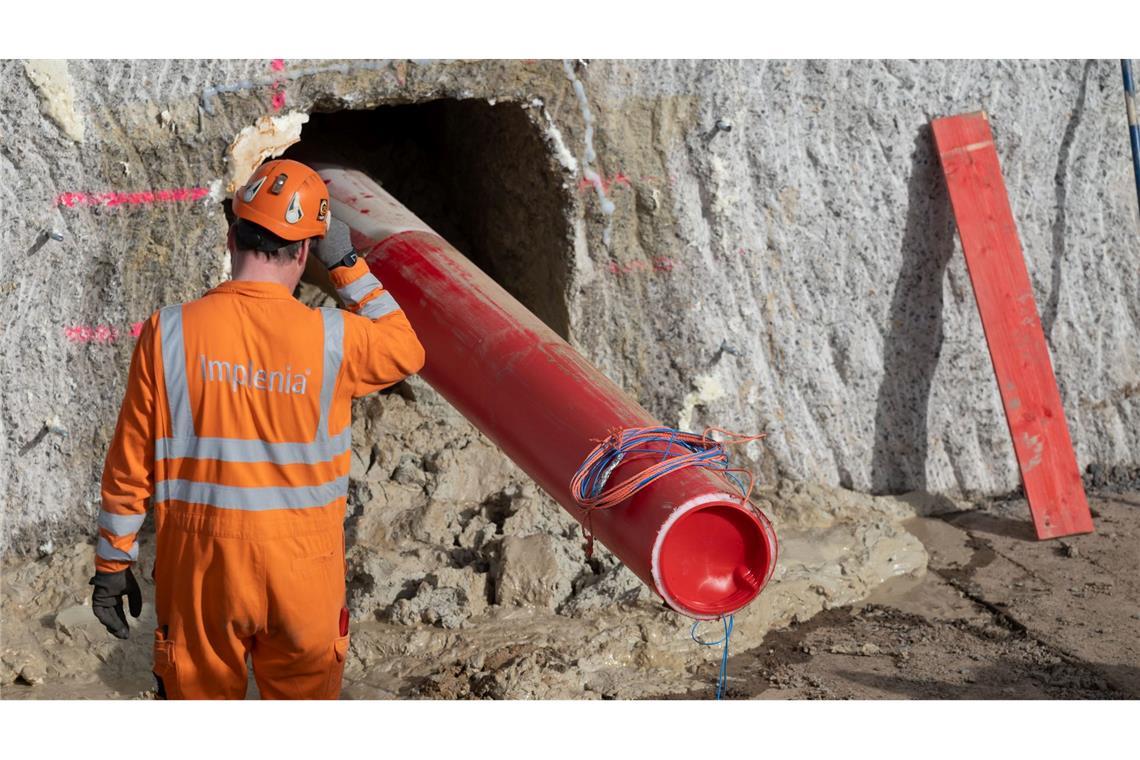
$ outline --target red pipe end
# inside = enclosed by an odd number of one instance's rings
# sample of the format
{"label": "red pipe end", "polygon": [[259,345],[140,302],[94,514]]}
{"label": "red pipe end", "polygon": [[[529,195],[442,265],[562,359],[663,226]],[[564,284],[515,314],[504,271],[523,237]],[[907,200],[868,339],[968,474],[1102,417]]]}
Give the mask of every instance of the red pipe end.
{"label": "red pipe end", "polygon": [[679,508],[661,530],[653,552],[653,575],[662,597],[676,610],[692,617],[710,619],[733,613],[744,607],[758,595],[773,573],[777,554],[775,534],[768,520],[755,510],[745,508],[724,493],[700,497]]}

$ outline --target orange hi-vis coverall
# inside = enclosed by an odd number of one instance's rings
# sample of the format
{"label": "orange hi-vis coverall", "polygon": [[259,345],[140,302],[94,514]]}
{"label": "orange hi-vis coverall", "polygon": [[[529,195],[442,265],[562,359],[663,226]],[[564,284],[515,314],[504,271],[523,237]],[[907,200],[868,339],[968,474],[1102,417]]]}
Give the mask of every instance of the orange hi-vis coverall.
{"label": "orange hi-vis coverall", "polygon": [[123,405],[104,468],[95,568],[102,573],[124,570],[138,557],[136,535],[144,520],[147,498],[153,501],[156,534],[154,668],[160,693],[172,698],[242,698],[246,692],[248,655],[263,698],[337,698],[348,646],[343,527],[351,453],[351,400],[396,383],[422,367],[425,353],[405,315],[362,261],[330,271],[330,278],[347,310],[305,307],[280,284],[229,280],[194,302],[164,308],[144,324],[134,352]]}

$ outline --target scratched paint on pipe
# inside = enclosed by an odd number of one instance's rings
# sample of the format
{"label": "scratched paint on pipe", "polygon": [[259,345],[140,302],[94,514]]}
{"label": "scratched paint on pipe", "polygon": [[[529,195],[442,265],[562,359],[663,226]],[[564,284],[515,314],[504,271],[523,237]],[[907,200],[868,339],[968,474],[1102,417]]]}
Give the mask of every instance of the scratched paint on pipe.
{"label": "scratched paint on pipe", "polygon": [[[602,404],[618,399],[627,400],[627,394],[603,374],[599,373],[545,324],[496,282],[488,277],[465,257],[450,256],[441,246],[442,239],[433,232],[406,232],[398,237],[416,242],[419,252],[430,254],[432,270],[410,274],[407,278],[420,283],[420,296],[431,302],[441,302],[459,297],[476,299],[482,308],[499,317],[498,324],[451,323],[451,330],[467,344],[476,344],[484,359],[494,355],[501,338],[508,340],[516,338],[530,350],[538,349],[549,352],[553,361],[571,365],[584,382],[584,389],[596,397],[595,401]],[[376,245],[364,255],[369,261],[375,256],[386,257],[388,245]],[[636,411],[650,419],[646,413],[631,401],[622,407],[621,412],[627,414]],[[512,357],[511,362],[518,362],[526,351]],[[338,201],[333,200],[334,212],[339,216]]]}
{"label": "scratched paint on pipe", "polygon": [[[476,353],[468,355],[475,365],[494,364],[496,377],[517,372],[522,367],[550,364],[560,366],[569,383],[576,387],[581,404],[608,418],[624,420],[628,425],[650,426],[660,424],[605,375],[597,371],[582,356],[465,257],[448,255],[440,238],[432,233],[408,232],[389,239],[365,255],[371,265],[377,256],[400,269],[402,280],[417,283],[419,296],[429,303],[452,303],[475,300],[482,318],[478,322],[451,320],[445,326],[456,343],[473,347]],[[581,522],[582,517],[567,490],[570,474],[595,445],[596,441],[611,431],[602,425],[585,436],[563,428],[572,420],[553,414],[543,416],[542,425],[553,435],[561,434],[576,443],[557,475],[530,474]],[[436,365],[429,350],[427,365],[421,375],[438,388],[447,387],[463,407],[475,405],[476,388],[452,383]],[[532,444],[524,438],[496,430],[484,429],[484,433],[518,463],[533,460]],[[413,250],[420,254],[419,266],[412,268],[406,263],[414,258],[406,254]],[[534,393],[545,394],[548,389],[536,388]]]}
{"label": "scratched paint on pipe", "polygon": [[[405,310],[427,350],[427,362],[419,374],[579,522],[587,519],[570,490],[570,480],[592,447],[615,428],[655,426],[661,424],[504,289],[438,235],[405,211],[420,229],[396,232],[377,244],[363,247],[368,266]],[[760,584],[739,585],[739,571],[753,579],[770,577],[775,552],[762,547],[776,545],[769,525],[737,497],[724,502],[725,480],[702,468],[686,468],[648,486],[614,510],[602,510],[589,514],[590,531],[640,578],[683,614],[700,618],[730,613],[748,604],[760,590]],[[735,514],[714,545],[701,550],[701,557],[719,556],[721,550],[733,552],[738,571],[708,577],[708,583],[690,600],[667,596],[654,577],[652,549],[668,519],[681,504],[693,504],[698,496]],[[405,222],[384,218],[386,205],[397,204],[378,184],[359,173],[343,170],[346,182],[329,182],[334,215],[351,214],[351,223],[364,219],[368,232],[354,231],[354,244],[369,243],[371,237],[401,227]],[[677,572],[677,562],[670,560],[669,578]],[[760,547],[746,556],[740,547]],[[363,202],[364,189],[373,197]],[[325,168],[324,179],[335,179]],[[619,466],[639,467],[638,461]],[[358,213],[368,207],[374,214]]]}

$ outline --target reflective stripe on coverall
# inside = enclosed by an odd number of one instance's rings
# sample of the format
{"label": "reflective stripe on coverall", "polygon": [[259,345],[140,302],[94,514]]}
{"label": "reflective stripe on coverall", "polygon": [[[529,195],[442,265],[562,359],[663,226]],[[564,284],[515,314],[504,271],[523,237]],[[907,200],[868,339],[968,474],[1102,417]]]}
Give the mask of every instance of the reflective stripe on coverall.
{"label": "reflective stripe on coverall", "polygon": [[188,304],[164,308],[144,324],[133,356],[123,405],[104,469],[96,569],[105,573],[126,569],[138,556],[136,537],[145,517],[146,499],[153,498],[156,535],[154,672],[171,698],[242,698],[246,689],[246,656],[250,656],[261,695],[267,698],[337,698],[349,639],[340,622],[345,596],[343,525],[351,453],[351,400],[393,384],[422,368],[425,354],[404,313],[361,261],[329,272],[348,311],[308,308],[278,284],[230,280]]}

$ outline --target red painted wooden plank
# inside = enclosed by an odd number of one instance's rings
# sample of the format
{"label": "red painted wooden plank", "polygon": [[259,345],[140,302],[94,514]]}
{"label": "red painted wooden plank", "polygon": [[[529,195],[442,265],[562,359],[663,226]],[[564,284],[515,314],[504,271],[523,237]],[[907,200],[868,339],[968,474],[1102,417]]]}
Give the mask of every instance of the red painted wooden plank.
{"label": "red painted wooden plank", "polygon": [[1038,538],[1045,539],[1093,531],[1092,521],[1034,297],[986,113],[980,112],[932,120],[932,127],[998,385]]}

